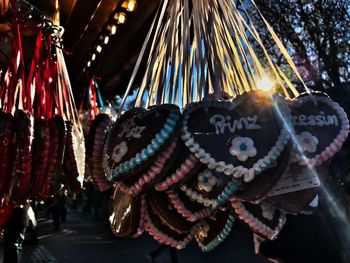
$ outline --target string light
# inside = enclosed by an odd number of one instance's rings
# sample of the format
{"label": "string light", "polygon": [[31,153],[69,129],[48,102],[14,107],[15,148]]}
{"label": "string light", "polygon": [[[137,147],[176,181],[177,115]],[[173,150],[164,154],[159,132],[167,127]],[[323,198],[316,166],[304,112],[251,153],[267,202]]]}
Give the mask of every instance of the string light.
{"label": "string light", "polygon": [[125,8],[128,12],[132,12],[136,10],[137,4],[136,0],[127,0],[123,2],[122,7],[123,8]]}
{"label": "string light", "polygon": [[119,12],[118,14],[117,12],[114,16],[115,21],[116,20],[118,24],[124,24],[126,21],[126,14],[123,12]]}
{"label": "string light", "polygon": [[93,53],[91,59],[93,62],[96,58],[96,54],[94,53]]}
{"label": "string light", "polygon": [[117,31],[117,26],[115,25],[108,25],[107,29],[110,35],[115,35]]}
{"label": "string light", "polygon": [[102,49],[102,46],[101,45],[97,45],[96,47],[96,51],[99,53],[101,53]]}
{"label": "string light", "polygon": [[103,42],[106,46],[108,44],[109,40],[109,36],[106,35],[104,38]]}
{"label": "string light", "polygon": [[87,67],[90,67],[91,65],[91,61],[88,61],[87,63]]}

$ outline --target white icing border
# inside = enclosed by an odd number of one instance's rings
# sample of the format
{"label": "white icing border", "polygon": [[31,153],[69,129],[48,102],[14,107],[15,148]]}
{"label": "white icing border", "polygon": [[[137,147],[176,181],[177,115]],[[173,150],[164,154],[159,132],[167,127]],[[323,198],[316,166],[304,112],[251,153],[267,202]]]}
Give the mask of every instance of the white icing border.
{"label": "white icing border", "polygon": [[281,123],[282,127],[280,134],[274,146],[270,149],[265,157],[260,159],[254,164],[249,169],[240,165],[235,167],[231,164],[227,164],[223,161],[218,161],[212,158],[211,154],[202,149],[188,130],[188,121],[192,112],[200,108],[205,108],[212,107],[223,108],[229,110],[234,110],[241,103],[236,101],[230,102],[220,101],[204,101],[191,104],[184,112],[183,124],[181,137],[188,148],[200,161],[202,163],[206,165],[211,169],[229,176],[233,176],[235,178],[239,178],[243,176],[244,182],[248,183],[254,179],[255,174],[259,174],[269,167],[269,165],[279,157],[287,144],[291,134],[287,131],[291,129],[291,117],[290,110],[283,97],[275,93],[274,98],[284,119]]}
{"label": "white icing border", "polygon": [[343,144],[347,138],[349,133],[349,121],[347,115],[342,107],[336,102],[331,99],[327,94],[315,92],[310,95],[305,95],[301,97],[295,99],[290,101],[290,105],[293,107],[299,108],[305,103],[313,100],[322,102],[329,106],[336,111],[341,122],[341,127],[339,132],[335,139],[331,143],[330,145],[326,147],[323,151],[312,158],[308,158],[305,156],[299,156],[296,152],[293,156],[291,162],[296,162],[301,166],[307,165],[311,167],[317,166],[330,159],[341,149]]}

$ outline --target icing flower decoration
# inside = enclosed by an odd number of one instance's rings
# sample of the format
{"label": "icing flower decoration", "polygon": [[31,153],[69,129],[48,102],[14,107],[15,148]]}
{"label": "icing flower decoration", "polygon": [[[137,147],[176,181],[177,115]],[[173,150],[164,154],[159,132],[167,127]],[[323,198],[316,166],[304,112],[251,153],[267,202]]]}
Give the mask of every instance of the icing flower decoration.
{"label": "icing flower decoration", "polygon": [[217,178],[214,176],[213,176],[211,171],[210,170],[206,170],[204,171],[198,175],[198,182],[197,186],[200,191],[203,190],[207,192],[211,192],[213,188],[217,183]]}
{"label": "icing flower decoration", "polygon": [[126,154],[128,151],[127,143],[123,141],[115,147],[113,151],[112,158],[114,162],[119,163]]}
{"label": "icing flower decoration", "polygon": [[204,240],[208,235],[208,233],[210,229],[210,228],[209,224],[204,221],[199,225],[198,229],[197,236],[200,240]]}
{"label": "icing flower decoration", "polygon": [[266,203],[262,203],[261,202],[260,207],[262,211],[262,216],[266,219],[272,221],[274,216],[275,210],[275,208],[274,208],[270,205]]}
{"label": "icing flower decoration", "polygon": [[231,146],[229,149],[230,154],[237,157],[238,160],[243,162],[247,160],[249,156],[250,157],[254,157],[257,153],[257,151],[254,146],[254,142],[251,138],[247,137],[235,137],[231,142]]}
{"label": "icing flower decoration", "polygon": [[298,145],[302,148],[300,149],[304,152],[314,153],[317,149],[317,146],[319,142],[317,138],[318,137],[313,136],[310,132],[305,131],[300,134],[296,135],[296,139],[298,143]]}

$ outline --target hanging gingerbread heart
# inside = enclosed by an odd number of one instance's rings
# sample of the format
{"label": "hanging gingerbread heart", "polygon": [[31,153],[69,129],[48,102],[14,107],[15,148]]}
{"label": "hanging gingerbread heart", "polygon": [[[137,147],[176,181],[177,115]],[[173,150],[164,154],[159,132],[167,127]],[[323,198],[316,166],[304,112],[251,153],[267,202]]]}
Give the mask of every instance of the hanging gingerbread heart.
{"label": "hanging gingerbread heart", "polygon": [[349,122],[346,114],[339,104],[331,100],[325,93],[317,92],[313,92],[310,94],[305,93],[288,103],[292,113],[292,122],[295,132],[295,136],[294,140],[295,148],[293,162],[297,162],[301,165],[317,166],[331,158],[340,150],[349,133]]}
{"label": "hanging gingerbread heart", "polygon": [[67,131],[65,122],[62,116],[56,115],[48,119],[50,130],[50,146],[48,162],[47,169],[47,175],[44,182],[43,187],[38,193],[38,197],[43,200],[47,199],[51,195],[56,192],[61,188],[61,184],[65,183],[62,175],[63,173],[63,162],[66,144],[67,135]]}
{"label": "hanging gingerbread heart", "polygon": [[97,115],[95,119],[92,121],[89,132],[88,140],[88,144],[86,148],[87,153],[87,157],[86,159],[88,163],[91,173],[91,177],[92,177],[96,187],[101,191],[104,191],[110,188],[111,185],[107,182],[105,173],[102,166],[103,158],[103,150],[107,132],[109,127],[112,123],[111,118],[106,114],[102,113]]}
{"label": "hanging gingerbread heart", "polygon": [[45,178],[47,175],[46,171],[49,160],[50,140],[50,132],[49,123],[47,120],[36,118],[34,121],[34,129],[33,152],[32,164],[31,187],[31,197],[36,197],[44,186]]}
{"label": "hanging gingerbread heart", "polygon": [[275,208],[271,205],[265,202],[263,202],[257,205],[247,202],[241,202],[235,199],[231,199],[231,205],[235,214],[237,215],[237,218],[250,228],[254,232],[263,237],[271,240],[275,239],[280,232],[285,223],[286,219],[285,213]]}
{"label": "hanging gingerbread heart", "polygon": [[10,181],[10,172],[12,168],[14,156],[14,141],[13,141],[15,133],[15,120],[12,114],[4,111],[0,109],[0,153],[1,151],[0,158],[0,193],[5,193],[8,189]]}
{"label": "hanging gingerbread heart", "polygon": [[208,252],[214,249],[224,241],[230,233],[234,225],[235,217],[229,209],[225,211],[217,210],[213,215],[206,218],[202,221],[196,233],[195,238],[198,245],[203,252]]}
{"label": "hanging gingerbread heart", "polygon": [[34,135],[34,119],[32,115],[27,111],[17,109],[15,115],[17,126],[15,139],[16,143],[15,150],[16,151],[12,174],[10,187],[8,197],[9,200],[15,203],[20,204],[24,204],[29,196],[30,184],[31,180],[32,160],[32,147]]}
{"label": "hanging gingerbread heart", "polygon": [[146,203],[144,197],[132,197],[124,193],[115,185],[109,201],[109,224],[113,234],[119,237],[138,237],[143,233],[144,229],[144,216],[146,207]]}
{"label": "hanging gingerbread heart", "polygon": [[249,182],[269,167],[278,158],[288,142],[290,135],[288,131],[288,125],[290,122],[290,117],[289,110],[284,100],[281,96],[277,95],[272,96],[262,91],[251,91],[239,96],[231,102],[217,101],[205,101],[189,105],[184,112],[184,117],[182,133],[182,138],[189,149],[204,164],[209,168],[235,178],[243,177],[245,182]]}
{"label": "hanging gingerbread heart", "polygon": [[148,194],[146,198],[147,204],[147,209],[145,215],[145,229],[153,238],[159,242],[173,247],[179,249],[183,249],[193,238],[199,224],[195,224],[187,221],[180,215],[177,212],[172,206],[164,192],[159,192],[153,191]]}
{"label": "hanging gingerbread heart", "polygon": [[131,118],[124,118],[118,129],[114,137],[108,140],[107,153],[107,167],[109,169],[110,180],[116,181],[137,174],[145,169],[155,162],[155,158],[161,153],[168,148],[178,135],[180,127],[181,114],[179,108],[174,105],[166,104],[164,105],[156,106],[148,110],[138,113]]}
{"label": "hanging gingerbread heart", "polygon": [[[122,126],[125,126],[130,125],[132,119],[140,112],[145,111],[143,108],[132,108],[121,115],[111,126],[107,132],[106,139],[104,146],[103,153],[103,162],[102,164],[108,180],[111,180],[112,176],[112,170],[117,166],[112,158],[114,149],[116,144],[119,139],[120,128],[121,130]],[[121,175],[121,179],[123,178]]]}

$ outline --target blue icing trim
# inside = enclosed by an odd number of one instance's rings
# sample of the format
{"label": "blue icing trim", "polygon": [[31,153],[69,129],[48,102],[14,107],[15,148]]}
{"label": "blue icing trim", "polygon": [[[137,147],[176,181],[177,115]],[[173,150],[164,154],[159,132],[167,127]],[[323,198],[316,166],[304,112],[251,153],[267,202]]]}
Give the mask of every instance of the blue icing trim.
{"label": "blue icing trim", "polygon": [[163,137],[163,138],[167,139],[169,137],[169,133],[163,128],[160,132],[160,133]]}
{"label": "blue icing trim", "polygon": [[220,206],[226,203],[232,196],[237,190],[238,188],[241,184],[241,182],[237,180],[232,180],[234,181],[229,182],[224,189],[216,199],[215,201],[216,205],[216,206]]}
{"label": "blue icing trim", "polygon": [[157,144],[162,145],[164,143],[165,139],[159,134],[157,134],[155,138],[155,140],[159,143]]}
{"label": "blue icing trim", "polygon": [[164,128],[167,132],[172,133],[174,129],[174,127],[167,124],[166,125],[165,123]]}
{"label": "blue icing trim", "polygon": [[144,161],[148,160],[148,155],[145,148],[144,150],[143,148],[141,155],[141,160]]}
{"label": "blue icing trim", "polygon": [[214,249],[215,248],[225,240],[231,231],[234,223],[235,223],[235,219],[233,215],[231,214],[230,214],[224,227],[222,230],[209,244],[205,245],[200,244],[200,247],[203,252],[208,252]]}
{"label": "blue icing trim", "polygon": [[146,150],[148,154],[148,155],[152,156],[154,153],[155,152],[151,144],[149,145],[148,145]]}
{"label": "blue icing trim", "polygon": [[154,138],[151,142],[152,145],[155,150],[157,150],[161,147],[160,146],[159,142],[155,139]]}

